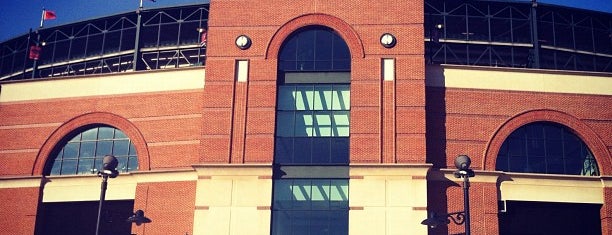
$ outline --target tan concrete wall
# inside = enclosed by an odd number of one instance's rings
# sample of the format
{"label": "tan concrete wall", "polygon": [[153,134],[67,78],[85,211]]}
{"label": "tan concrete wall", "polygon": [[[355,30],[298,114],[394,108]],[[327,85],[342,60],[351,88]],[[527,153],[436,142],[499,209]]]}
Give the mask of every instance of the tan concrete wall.
{"label": "tan concrete wall", "polygon": [[270,235],[272,187],[272,165],[219,165],[198,165],[194,166],[198,173],[193,234],[238,235],[246,234],[255,235]]}
{"label": "tan concrete wall", "polygon": [[469,66],[442,65],[440,66],[428,66],[426,70],[426,85],[434,87],[480,89],[516,91],[544,92],[557,93],[588,94],[597,95],[612,95],[612,81],[608,73],[564,71],[557,71],[533,69],[500,68]]}
{"label": "tan concrete wall", "polygon": [[427,227],[419,223],[427,217],[427,188],[426,175],[430,164],[377,165],[351,165],[350,171],[349,194],[349,235],[373,235],[427,234]]}
{"label": "tan concrete wall", "polygon": [[128,73],[110,74],[102,76],[97,75],[93,76],[78,76],[59,79],[43,79],[28,81],[5,83],[1,85],[0,103],[51,99],[115,95],[154,92],[174,91],[185,90],[200,89],[204,88],[205,70],[200,67],[196,68],[169,70],[162,70]]}

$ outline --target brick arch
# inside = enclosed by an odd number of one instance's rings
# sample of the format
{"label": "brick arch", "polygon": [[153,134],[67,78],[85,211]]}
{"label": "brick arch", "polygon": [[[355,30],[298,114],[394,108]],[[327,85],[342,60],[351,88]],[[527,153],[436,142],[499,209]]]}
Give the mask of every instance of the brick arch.
{"label": "brick arch", "polygon": [[342,20],[333,16],[317,13],[312,14],[308,14],[300,16],[289,21],[280,27],[278,31],[274,34],[266,49],[266,59],[271,58],[276,59],[283,43],[293,32],[305,26],[318,25],[325,26],[333,29],[344,39],[348,46],[351,53],[351,58],[363,58],[365,55],[363,45],[361,40],[351,26]]}
{"label": "brick arch", "polygon": [[78,116],[66,122],[53,132],[41,147],[37,156],[35,162],[32,172],[33,175],[42,175],[44,170],[45,165],[54,148],[68,135],[78,128],[88,125],[95,124],[102,124],[111,126],[121,130],[128,136],[136,148],[138,155],[139,170],[146,170],[150,169],[150,159],[147,145],[140,131],[128,120],[115,114],[102,112],[95,112],[93,113],[89,113]]}
{"label": "brick arch", "polygon": [[552,122],[564,125],[572,130],[591,150],[598,164],[601,175],[608,175],[612,173],[612,166],[610,154],[602,139],[586,124],[577,118],[566,113],[553,110],[532,110],[517,115],[511,118],[500,126],[488,143],[483,161],[484,170],[490,170],[494,172],[498,153],[502,145],[509,135],[517,129],[527,124],[540,121]]}

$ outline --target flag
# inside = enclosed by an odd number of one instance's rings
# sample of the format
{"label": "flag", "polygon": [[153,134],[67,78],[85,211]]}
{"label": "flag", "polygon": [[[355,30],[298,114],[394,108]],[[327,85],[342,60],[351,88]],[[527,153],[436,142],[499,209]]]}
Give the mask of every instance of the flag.
{"label": "flag", "polygon": [[207,42],[207,30],[206,32],[205,28],[201,34],[201,40],[200,45],[201,47],[205,47]]}
{"label": "flag", "polygon": [[43,17],[44,20],[51,20],[56,19],[56,15],[54,11],[44,10]]}
{"label": "flag", "polygon": [[29,59],[34,60],[38,60],[40,57],[41,49],[43,49],[39,46],[34,45],[30,47],[29,55]]}

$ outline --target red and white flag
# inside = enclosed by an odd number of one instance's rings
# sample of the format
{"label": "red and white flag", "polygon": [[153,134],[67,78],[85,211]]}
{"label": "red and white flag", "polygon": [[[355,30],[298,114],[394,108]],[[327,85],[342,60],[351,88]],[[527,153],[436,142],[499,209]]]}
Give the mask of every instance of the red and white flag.
{"label": "red and white flag", "polygon": [[43,10],[43,20],[51,20],[56,19],[56,15],[54,11],[47,10]]}
{"label": "red and white flag", "polygon": [[207,43],[207,32],[204,28],[201,34],[201,38],[200,45],[201,47],[205,47]]}
{"label": "red and white flag", "polygon": [[40,23],[40,28],[42,28],[45,20],[52,20],[57,18],[55,11],[52,11],[43,9],[41,18]]}

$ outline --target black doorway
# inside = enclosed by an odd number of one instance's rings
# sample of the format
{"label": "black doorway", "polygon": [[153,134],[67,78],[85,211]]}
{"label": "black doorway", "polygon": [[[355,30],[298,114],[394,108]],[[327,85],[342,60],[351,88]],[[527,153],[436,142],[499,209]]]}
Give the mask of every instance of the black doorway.
{"label": "black doorway", "polygon": [[[95,234],[99,201],[85,201],[83,202],[63,202],[43,203],[40,212],[37,217],[37,235],[72,235]],[[120,201],[105,201],[100,224],[100,235],[131,235],[131,224],[125,220],[133,214],[134,200],[122,200]]]}
{"label": "black doorway", "polygon": [[499,223],[500,235],[547,235],[551,234],[560,235],[573,235],[578,234],[601,235],[600,208],[601,210],[601,204],[569,203],[535,202],[518,201],[506,201],[506,212],[500,212],[499,217]]}

